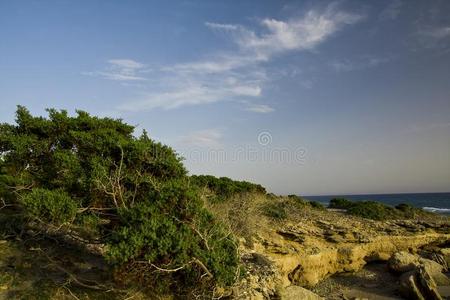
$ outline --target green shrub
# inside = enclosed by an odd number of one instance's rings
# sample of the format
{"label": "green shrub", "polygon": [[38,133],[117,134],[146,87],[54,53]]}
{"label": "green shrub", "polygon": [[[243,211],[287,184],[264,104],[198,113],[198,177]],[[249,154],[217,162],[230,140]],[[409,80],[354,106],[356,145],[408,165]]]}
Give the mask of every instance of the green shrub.
{"label": "green shrub", "polygon": [[326,210],[325,209],[324,205],[319,202],[315,201],[309,201],[308,204],[312,207],[316,209],[322,210]]}
{"label": "green shrub", "polygon": [[395,208],[403,217],[411,219],[414,218],[420,217],[434,215],[431,213],[426,211],[421,208],[418,208],[408,204],[402,203],[397,205],[396,204]]}
{"label": "green shrub", "polygon": [[[178,154],[169,147],[150,139],[146,132],[138,137],[133,135],[134,127],[116,119],[95,117],[79,110],[73,118],[65,111],[48,110],[48,118],[32,116],[25,107],[18,107],[15,124],[0,124],[0,198],[8,203],[23,223],[17,226],[27,227],[27,217],[32,216],[51,223],[66,223],[84,239],[95,238],[96,242],[107,244],[107,259],[125,276],[133,272],[137,277],[133,282],[145,282],[148,278],[171,277],[176,282],[175,286],[195,287],[198,282],[204,282],[205,268],[211,273],[209,284],[232,284],[238,267],[238,260],[235,241],[203,206],[198,188],[190,180]],[[223,197],[238,192],[254,190],[263,191],[262,187],[244,182],[235,182],[227,178],[215,179],[208,177],[199,181],[211,184]],[[156,267],[167,268],[183,266],[178,272],[162,272]],[[144,262],[145,269],[136,268],[136,262]]]}
{"label": "green shrub", "polygon": [[[218,283],[226,285],[233,282],[235,273],[238,267],[238,259],[236,255],[236,243],[232,237],[227,234],[221,224],[217,223],[211,214],[201,207],[196,190],[188,187],[186,183],[181,181],[174,181],[163,184],[159,193],[155,192],[149,195],[150,201],[140,203],[133,208],[120,210],[119,214],[123,225],[116,229],[108,243],[108,258],[110,262],[122,264],[140,260],[168,269],[183,267],[183,272],[191,273],[195,271],[206,272],[198,268],[197,261],[201,261],[213,275]],[[180,206],[183,202],[186,206]],[[171,259],[167,263],[167,258]]]}
{"label": "green shrub", "polygon": [[344,198],[335,198],[331,199],[329,204],[329,208],[342,209],[348,209],[353,206],[354,202],[351,201]]}
{"label": "green shrub", "polygon": [[192,175],[190,178],[190,183],[201,188],[207,188],[214,193],[215,200],[219,201],[223,201],[231,197],[241,193],[261,193],[265,194],[266,192],[265,188],[260,185],[251,183],[246,181],[236,181],[226,177],[220,177],[220,178],[209,175]]}
{"label": "green shrub", "polygon": [[68,194],[61,190],[49,190],[41,188],[36,188],[29,193],[24,195],[22,199],[22,203],[30,215],[39,219],[42,221],[58,224],[69,222],[73,221],[77,213],[78,205]]}
{"label": "green shrub", "polygon": [[270,202],[272,203],[267,203],[263,208],[263,213],[267,216],[274,219],[278,220],[282,220],[287,218],[287,214],[285,206],[286,205],[282,202]]}
{"label": "green shrub", "polygon": [[398,215],[394,208],[383,204],[378,202],[370,201],[364,201],[360,202],[354,202],[351,206],[347,211],[349,214],[375,220],[383,220],[390,219],[398,217]]}

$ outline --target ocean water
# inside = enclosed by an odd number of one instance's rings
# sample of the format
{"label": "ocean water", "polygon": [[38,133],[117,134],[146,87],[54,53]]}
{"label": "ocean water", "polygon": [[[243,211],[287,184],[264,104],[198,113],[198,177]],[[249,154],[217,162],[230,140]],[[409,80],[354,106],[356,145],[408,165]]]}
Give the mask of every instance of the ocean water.
{"label": "ocean water", "polygon": [[450,192],[446,193],[412,193],[390,194],[378,194],[356,195],[337,195],[315,196],[304,196],[304,198],[317,201],[325,205],[327,205],[332,198],[339,197],[345,198],[354,201],[365,201],[369,200],[381,202],[393,206],[402,203],[406,203],[429,211],[446,214],[450,214]]}

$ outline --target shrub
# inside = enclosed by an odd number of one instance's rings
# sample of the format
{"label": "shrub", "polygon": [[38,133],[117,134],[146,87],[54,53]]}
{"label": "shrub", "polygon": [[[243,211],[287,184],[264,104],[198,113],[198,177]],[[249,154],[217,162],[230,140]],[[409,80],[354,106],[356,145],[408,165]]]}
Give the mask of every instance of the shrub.
{"label": "shrub", "polygon": [[350,207],[347,211],[349,214],[375,220],[384,220],[389,219],[396,218],[398,215],[393,207],[388,206],[378,202],[370,201],[365,201],[361,202],[353,202]]}
{"label": "shrub", "polygon": [[220,178],[209,175],[192,175],[190,178],[190,183],[201,188],[207,188],[214,193],[214,200],[223,201],[231,197],[241,193],[252,193],[252,192],[265,194],[266,192],[265,188],[260,185],[251,183],[246,181],[236,181],[226,177],[220,177]]}
{"label": "shrub", "polygon": [[283,202],[271,202],[266,204],[263,208],[263,213],[267,216],[274,219],[279,220],[286,219],[287,217],[287,213]]}
{"label": "shrub", "polygon": [[22,199],[22,203],[30,215],[37,218],[42,221],[58,224],[69,222],[73,221],[77,213],[78,205],[68,194],[61,190],[49,190],[41,188],[36,188],[29,193],[24,195]]}
{"label": "shrub", "polygon": [[[48,118],[32,116],[25,107],[18,107],[15,125],[0,124],[0,198],[10,204],[23,222],[22,227],[27,226],[25,216],[32,216],[51,223],[70,223],[71,229],[86,239],[94,237],[107,244],[107,259],[118,269],[133,272],[128,266],[142,261],[146,267],[134,273],[138,277],[135,282],[145,282],[145,279],[166,276],[176,279],[179,286],[195,286],[207,269],[210,274],[208,282],[215,284],[231,284],[237,269],[236,245],[233,239],[203,206],[199,192],[195,185],[189,185],[189,178],[179,156],[169,147],[150,139],[146,132],[138,137],[133,136],[134,127],[115,119],[94,117],[80,110],[73,118],[65,111],[48,110]],[[205,182],[215,182],[214,188],[224,195],[246,190],[264,188],[244,182],[234,182],[229,179],[212,179],[208,178]],[[176,272],[163,272],[161,269],[184,266]],[[193,281],[187,284],[186,277]]]}
{"label": "shrub", "polygon": [[431,213],[426,211],[421,208],[418,208],[408,204],[402,203],[395,206],[396,210],[398,210],[399,214],[406,218],[415,218],[420,217],[434,215]]}
{"label": "shrub", "polygon": [[322,210],[326,210],[325,209],[324,205],[319,202],[315,201],[309,201],[308,204],[312,207],[316,209]]}
{"label": "shrub", "polygon": [[353,206],[354,202],[351,201],[344,198],[335,198],[331,199],[329,204],[329,208],[342,209],[348,209]]}

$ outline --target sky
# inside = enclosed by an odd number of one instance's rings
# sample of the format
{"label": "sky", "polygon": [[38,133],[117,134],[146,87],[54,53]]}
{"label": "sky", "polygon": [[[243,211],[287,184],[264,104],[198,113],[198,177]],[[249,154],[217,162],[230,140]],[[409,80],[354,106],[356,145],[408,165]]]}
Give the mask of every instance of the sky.
{"label": "sky", "polygon": [[136,126],[137,134],[146,128],[152,138],[170,145],[185,158],[184,162],[191,174],[209,174],[260,183],[273,193],[308,195],[450,191],[450,1],[389,0],[369,1],[138,1],[0,0],[0,122],[13,122],[16,105],[25,105],[33,114],[45,115],[45,108],[66,109],[73,114],[77,108],[97,115],[118,118]]}

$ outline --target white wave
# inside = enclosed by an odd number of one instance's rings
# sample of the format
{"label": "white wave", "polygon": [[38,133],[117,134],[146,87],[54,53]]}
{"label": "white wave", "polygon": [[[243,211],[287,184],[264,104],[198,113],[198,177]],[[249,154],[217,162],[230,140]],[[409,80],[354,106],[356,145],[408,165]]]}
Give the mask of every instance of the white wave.
{"label": "white wave", "polygon": [[450,208],[444,208],[428,207],[423,207],[424,210],[434,212],[446,213],[450,213]]}

